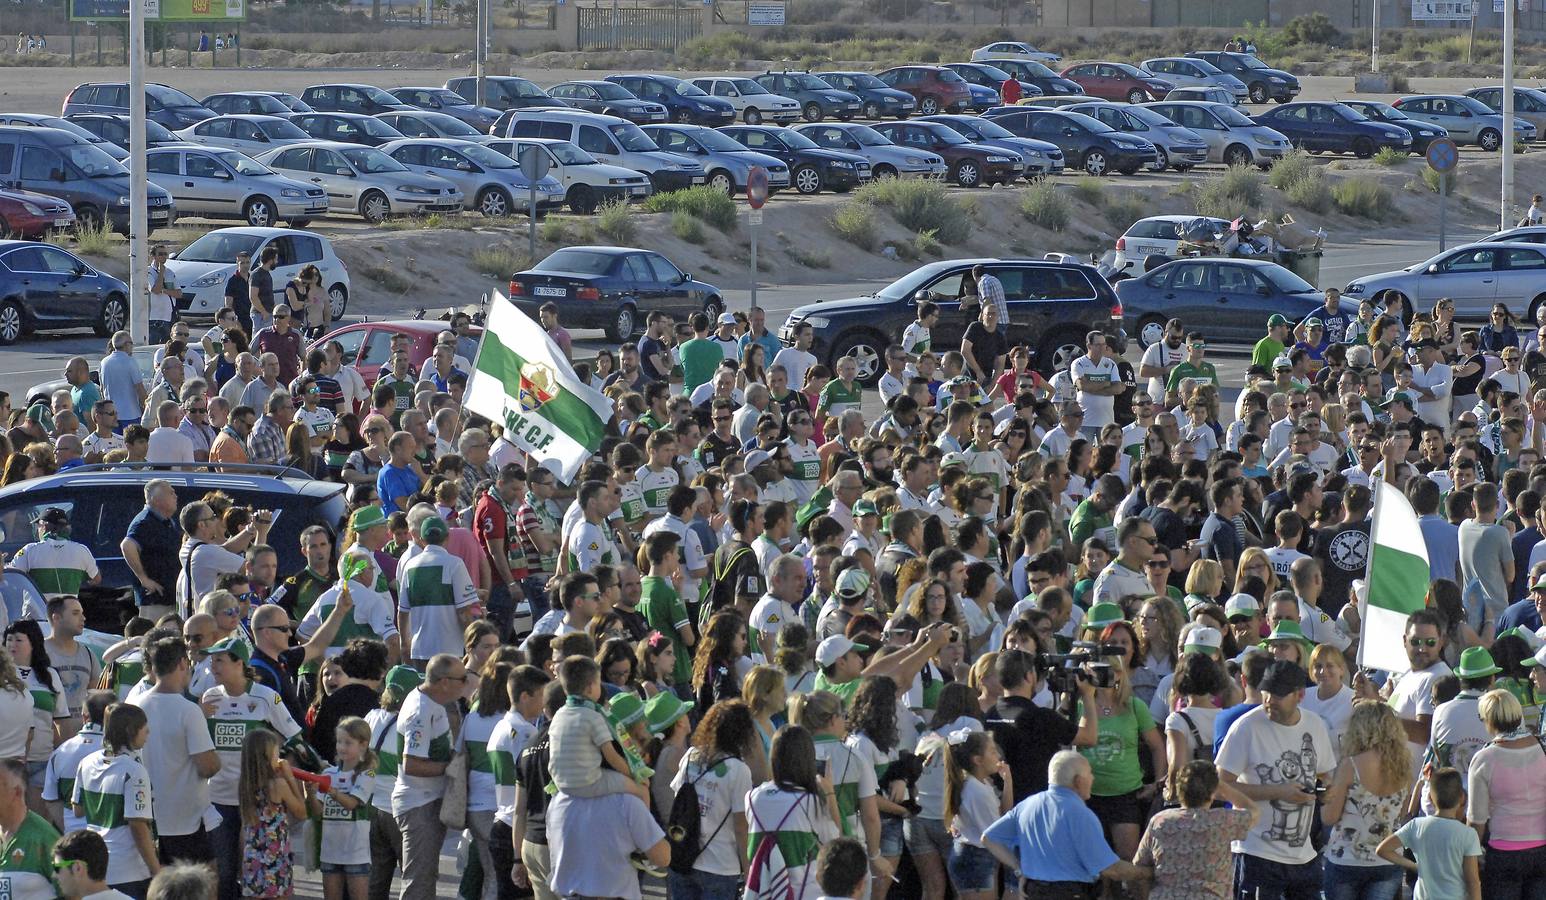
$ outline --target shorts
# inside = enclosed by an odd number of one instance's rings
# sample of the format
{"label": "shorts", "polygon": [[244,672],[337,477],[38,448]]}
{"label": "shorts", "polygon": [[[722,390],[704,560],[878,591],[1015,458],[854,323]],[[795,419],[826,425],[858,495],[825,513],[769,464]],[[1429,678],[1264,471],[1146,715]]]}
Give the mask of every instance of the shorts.
{"label": "shorts", "polygon": [[953,839],[946,829],[943,820],[917,816],[905,819],[904,830],[906,847],[913,856],[932,855],[948,856],[951,850]]}
{"label": "shorts", "polygon": [[947,871],[952,885],[958,893],[994,891],[999,863],[987,849],[956,839],[947,860]]}
{"label": "shorts", "polygon": [[881,815],[880,820],[881,827],[880,846],[880,856],[887,858],[896,858],[901,856],[904,843],[904,819],[896,816]]}
{"label": "shorts", "polygon": [[1115,825],[1124,824],[1142,825],[1146,821],[1148,804],[1138,798],[1138,791],[1133,791],[1125,794],[1110,796],[1091,796],[1086,803],[1089,809],[1095,813],[1103,825],[1108,829]]}
{"label": "shorts", "polygon": [[353,864],[346,864],[322,862],[319,867],[322,874],[339,874],[347,876],[357,876],[364,877],[370,874],[371,867],[369,863]]}
{"label": "shorts", "polygon": [[35,788],[41,791],[45,783],[48,760],[30,760],[26,762],[28,786]]}

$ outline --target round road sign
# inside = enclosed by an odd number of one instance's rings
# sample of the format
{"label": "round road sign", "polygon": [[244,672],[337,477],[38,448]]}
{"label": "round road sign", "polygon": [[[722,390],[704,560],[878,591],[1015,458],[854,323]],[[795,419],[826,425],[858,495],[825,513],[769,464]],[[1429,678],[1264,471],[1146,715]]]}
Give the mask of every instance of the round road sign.
{"label": "round road sign", "polygon": [[1428,145],[1425,156],[1430,167],[1435,171],[1441,173],[1447,173],[1453,170],[1458,162],[1458,150],[1454,141],[1448,138],[1436,138]]}
{"label": "round road sign", "polygon": [[518,162],[523,175],[532,182],[542,179],[549,172],[551,163],[547,153],[538,145],[527,145],[518,152]]}
{"label": "round road sign", "polygon": [[748,173],[746,191],[746,197],[751,209],[760,210],[767,201],[769,194],[768,174],[766,168],[759,166],[752,166]]}

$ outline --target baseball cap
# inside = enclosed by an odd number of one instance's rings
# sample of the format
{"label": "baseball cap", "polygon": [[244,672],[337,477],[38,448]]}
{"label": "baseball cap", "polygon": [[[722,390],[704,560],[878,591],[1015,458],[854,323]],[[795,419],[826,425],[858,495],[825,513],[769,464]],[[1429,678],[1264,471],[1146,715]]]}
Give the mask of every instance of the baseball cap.
{"label": "baseball cap", "polygon": [[728,312],[724,312],[719,316],[717,321],[719,325],[733,325],[737,324],[737,320],[733,314]]}
{"label": "baseball cap", "polygon": [[69,514],[60,507],[50,507],[44,511],[38,519],[39,523],[50,529],[67,528],[70,524]]}
{"label": "baseball cap", "polygon": [[1283,325],[1290,325],[1288,321],[1283,315],[1275,313],[1269,317],[1267,324],[1268,328]]}
{"label": "baseball cap", "polygon": [[759,466],[771,462],[772,458],[768,452],[761,450],[752,450],[746,457],[744,466],[745,470],[749,472],[754,470]]}
{"label": "baseball cap", "polygon": [[1228,598],[1225,604],[1225,611],[1226,617],[1241,615],[1250,616],[1260,611],[1260,605],[1252,595],[1241,593],[1237,593]]}
{"label": "baseball cap", "polygon": [[878,516],[879,512],[874,502],[868,499],[862,498],[855,503],[851,511],[855,517],[868,516],[872,515]]}
{"label": "baseball cap", "polygon": [[1118,604],[1109,602],[1103,602],[1092,605],[1083,622],[1082,627],[1102,629],[1113,623],[1125,621],[1125,617],[1121,608]]}
{"label": "baseball cap", "polygon": [[445,520],[438,516],[431,516],[423,521],[418,529],[421,539],[432,542],[447,537],[449,529]]}
{"label": "baseball cap", "polygon": [[1288,356],[1277,356],[1273,362],[1273,370],[1288,369],[1292,369],[1293,365]]}
{"label": "baseball cap", "polygon": [[963,454],[955,452],[944,454],[938,467],[942,470],[954,466],[967,466],[967,460]]}
{"label": "baseball cap", "polygon": [[1214,650],[1220,649],[1222,645],[1222,636],[1219,630],[1209,626],[1195,627],[1187,634],[1183,647],[1187,650],[1197,649]]}
{"label": "baseball cap", "polygon": [[1306,320],[1305,325],[1307,329],[1310,328],[1324,327],[1324,324],[1320,318],[1313,317]]}
{"label": "baseball cap", "polygon": [[870,647],[856,643],[844,636],[838,635],[827,638],[821,642],[816,651],[815,658],[818,664],[823,667],[830,666],[851,651],[868,651]]}
{"label": "baseball cap", "polygon": [[1413,410],[1415,406],[1413,398],[1407,392],[1397,392],[1392,395],[1388,401],[1383,404],[1383,408],[1388,409],[1397,404],[1403,405],[1409,410]]}
{"label": "baseball cap", "polygon": [[410,692],[422,684],[422,675],[415,669],[407,665],[397,665],[388,671],[384,680],[384,688],[394,688],[401,697],[405,697]]}
{"label": "baseball cap", "polygon": [[613,696],[609,704],[609,710],[620,726],[626,728],[632,725],[645,716],[645,704],[638,694],[625,690]]}
{"label": "baseball cap", "polygon": [[245,663],[250,661],[250,649],[246,642],[235,637],[228,637],[212,645],[206,650],[206,654],[227,653]]}
{"label": "baseball cap", "polygon": [[351,520],[351,527],[357,533],[362,532],[371,528],[387,524],[387,518],[381,506],[375,504],[356,510],[353,514]]}
{"label": "baseball cap", "polygon": [[1313,681],[1301,666],[1289,660],[1274,660],[1268,667],[1261,681],[1260,691],[1278,696],[1285,696],[1313,685]]}
{"label": "baseball cap", "polygon": [[850,599],[864,595],[869,589],[871,580],[867,572],[861,567],[856,566],[844,570],[839,576],[835,585],[835,593],[841,598]]}
{"label": "baseball cap", "polygon": [[1546,573],[1543,573],[1531,586],[1531,590],[1546,590]]}

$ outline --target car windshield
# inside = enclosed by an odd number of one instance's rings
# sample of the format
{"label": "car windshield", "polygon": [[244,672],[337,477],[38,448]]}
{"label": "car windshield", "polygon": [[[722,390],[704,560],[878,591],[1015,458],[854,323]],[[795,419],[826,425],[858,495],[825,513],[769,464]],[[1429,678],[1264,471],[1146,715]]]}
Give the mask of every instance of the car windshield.
{"label": "car windshield", "polygon": [[392,158],[374,148],[368,147],[351,147],[341,151],[348,161],[362,174],[374,174],[390,172],[401,172],[408,171],[405,167]]}
{"label": "car windshield", "polygon": [[1249,118],[1231,106],[1223,104],[1216,104],[1210,108],[1214,114],[1228,127],[1249,127],[1256,124]]}
{"label": "car windshield", "polygon": [[913,297],[918,289],[934,281],[938,273],[955,265],[952,261],[924,266],[905,275],[876,292],[875,296],[883,299],[895,301]]}
{"label": "car windshield", "polygon": [[770,94],[770,92],[755,81],[743,78],[744,79],[734,79],[730,81],[742,95],[757,95]]}
{"label": "car windshield", "polygon": [[1316,293],[1316,288],[1294,273],[1284,268],[1277,266],[1265,266],[1256,270],[1266,277],[1281,291],[1289,293]]}
{"label": "car windshield", "polygon": [[882,81],[873,75],[866,73],[856,73],[846,76],[849,82],[853,87],[871,89],[886,89],[887,85]]}
{"label": "car windshield", "polygon": [[564,141],[545,145],[562,165],[588,165],[597,163],[596,159],[578,146],[570,142]]}
{"label": "car windshield", "polygon": [[863,146],[886,146],[895,143],[881,133],[868,126],[859,125],[848,128],[846,132]]}
{"label": "car windshield", "polygon": [[936,140],[947,145],[957,145],[970,143],[970,140],[959,132],[948,126],[936,122],[922,125]]}
{"label": "car windshield", "polygon": [[388,106],[400,106],[404,105],[398,98],[378,87],[366,85],[352,86],[372,102]]}
{"label": "car windshield", "polygon": [[610,270],[616,257],[608,253],[579,249],[563,249],[555,252],[533,267],[533,271],[546,272],[568,272],[593,275],[604,275]]}
{"label": "car windshield", "polygon": [[146,94],[164,107],[195,107],[199,106],[198,102],[183,92],[163,85],[146,85]]}
{"label": "car windshield", "polygon": [[517,164],[509,157],[495,151],[481,144],[468,143],[457,147],[457,151],[478,164],[490,169],[503,169],[518,168]]}
{"label": "car windshield", "polygon": [[1122,72],[1134,78],[1151,78],[1155,77],[1152,73],[1133,65],[1122,63],[1113,63],[1112,66]]}
{"label": "car windshield", "polygon": [[1220,69],[1208,61],[1200,59],[1192,59],[1187,61],[1189,62],[1205,74],[1210,75],[1220,75],[1224,74]]}
{"label": "car windshield", "polygon": [[404,137],[402,133],[376,118],[367,116],[363,116],[355,120],[361,129],[369,136],[387,139],[392,139]]}
{"label": "car windshield", "polygon": [[[181,140],[158,122],[147,119],[145,123],[147,142],[169,143]],[[123,122],[127,127],[127,117],[124,117]]]}
{"label": "car windshield", "polygon": [[601,82],[589,85],[596,90],[600,99],[609,100],[619,100],[636,99],[632,93],[622,86],[609,82]]}
{"label": "car windshield", "polygon": [[1264,70],[1270,68],[1254,56],[1243,54],[1232,57],[1240,63],[1243,68],[1257,70]]}
{"label": "car windshield", "polygon": [[1495,115],[1497,111],[1494,110],[1472,97],[1464,96],[1456,96],[1448,99],[1475,114],[1482,115]]}
{"label": "car windshield", "polygon": [[499,83],[507,95],[528,98],[538,98],[546,95],[534,82],[522,79],[513,80]]}
{"label": "car windshield", "polygon": [[672,91],[681,96],[697,97],[698,96],[707,96],[703,90],[690,82],[672,79],[668,84]]}
{"label": "car windshield", "polygon": [[277,99],[286,106],[289,110],[298,112],[307,110],[308,106],[296,96],[292,94],[281,92],[269,94]]}
{"label": "car windshield", "polygon": [[87,178],[114,177],[128,175],[128,170],[106,153],[93,144],[80,143],[62,146],[57,148],[73,166]]}
{"label": "car windshield", "polygon": [[938,74],[939,81],[943,83],[960,83],[966,81],[960,75],[953,70],[942,68]]}
{"label": "car windshield", "polygon": [[275,174],[272,170],[263,164],[241,153],[234,151],[228,151],[212,154],[240,175],[259,176],[266,176]]}
{"label": "car windshield", "polygon": [[1044,64],[1040,62],[1032,60],[1020,60],[1017,67],[1025,70],[1029,77],[1040,78],[1056,78],[1060,77],[1057,73]]}
{"label": "car windshield", "polygon": [[832,89],[830,85],[815,76],[805,73],[800,73],[789,76],[796,86],[804,90],[813,91],[828,90]]}
{"label": "car windshield", "polygon": [[637,126],[631,123],[623,122],[607,126],[608,132],[615,138],[625,151],[632,152],[651,152],[658,151],[659,147]]}
{"label": "car windshield", "polygon": [[1335,103],[1330,107],[1341,115],[1345,120],[1356,122],[1367,121],[1368,117],[1358,110],[1344,103]]}
{"label": "car windshield", "polygon": [[1127,105],[1122,109],[1129,117],[1136,120],[1146,126],[1169,126],[1174,125],[1170,120],[1151,109],[1134,105]]}
{"label": "car windshield", "polygon": [[793,130],[783,129],[778,131],[775,139],[781,141],[787,148],[801,150],[820,149],[818,145],[803,134]]}
{"label": "car windshield", "polygon": [[430,96],[439,101],[442,105],[449,106],[466,106],[471,105],[469,101],[453,91],[446,89],[440,89],[428,92]]}
{"label": "car windshield", "polygon": [[704,149],[714,152],[732,152],[745,151],[746,147],[726,135],[708,128],[687,131],[691,138],[697,141]]}
{"label": "car windshield", "polygon": [[993,80],[1001,83],[1012,79],[1012,76],[1004,70],[992,65],[980,63],[975,66],[980,73]]}
{"label": "car windshield", "polygon": [[93,134],[79,125],[62,118],[54,117],[44,117],[38,119],[35,124],[39,127],[55,128],[66,131],[91,143],[108,143],[105,139]]}
{"label": "car windshield", "polygon": [[1400,121],[1410,119],[1400,110],[1387,104],[1365,103],[1359,106],[1360,110],[1369,118],[1386,121]]}
{"label": "car windshield", "polygon": [[1098,133],[1105,133],[1114,132],[1115,130],[1101,121],[1085,114],[1073,112],[1064,112],[1063,117],[1091,132]]}
{"label": "car windshield", "polygon": [[282,115],[291,111],[285,102],[276,97],[265,94],[255,94],[248,97],[255,105],[258,113],[273,115]]}
{"label": "car windshield", "polygon": [[238,253],[245,252],[256,258],[257,250],[263,239],[256,235],[225,230],[217,230],[204,235],[177,254],[177,260],[182,261],[213,263],[234,263]]}
{"label": "car windshield", "polygon": [[444,136],[456,138],[467,137],[481,137],[482,134],[461,120],[447,114],[439,113],[424,113],[420,115]]}
{"label": "car windshield", "polygon": [[255,123],[263,132],[267,136],[272,139],[309,139],[308,135],[292,122],[285,119],[274,118],[266,121],[259,121]]}

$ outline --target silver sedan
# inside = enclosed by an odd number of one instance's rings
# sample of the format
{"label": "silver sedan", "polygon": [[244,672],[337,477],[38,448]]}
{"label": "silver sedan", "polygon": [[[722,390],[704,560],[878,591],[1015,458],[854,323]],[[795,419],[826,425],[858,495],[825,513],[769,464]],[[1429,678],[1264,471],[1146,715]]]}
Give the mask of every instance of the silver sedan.
{"label": "silver sedan", "polygon": [[284,175],[320,186],[327,192],[331,211],[358,214],[374,224],[394,214],[411,213],[451,213],[460,211],[464,203],[463,193],[448,181],[435,176],[411,172],[405,166],[374,148],[353,144],[319,141],[275,149],[261,155],[258,160]]}
{"label": "silver sedan", "polygon": [[1394,294],[1404,298],[1408,309],[1430,308],[1439,297],[1453,299],[1457,318],[1470,321],[1485,319],[1494,302],[1508,303],[1515,316],[1534,322],[1538,311],[1546,302],[1546,246],[1534,243],[1481,243],[1470,244],[1441,253],[1424,262],[1402,269],[1354,279],[1344,291],[1345,296],[1355,302],[1367,298],[1382,302]]}
{"label": "silver sedan", "polygon": [[174,145],[150,150],[147,156],[148,179],[171,194],[181,213],[219,218],[237,218],[254,227],[271,227],[283,219],[292,227],[302,227],[312,219],[328,213],[329,203],[325,191],[316,185],[282,175],[239,152],[229,149]]}
{"label": "silver sedan", "polygon": [[858,154],[871,162],[873,178],[944,178],[949,168],[939,154],[898,145],[870,126],[856,123],[807,123],[794,126],[795,130],[823,148]]}
{"label": "silver sedan", "polygon": [[[522,173],[518,164],[508,156],[480,144],[451,139],[406,139],[383,145],[381,151],[414,172],[444,179],[457,187],[464,196],[465,208],[478,211],[487,217],[508,216],[518,209],[526,211],[530,200],[530,183]],[[546,176],[537,182],[536,198],[539,210],[560,205],[565,201],[564,188],[554,177]]]}

